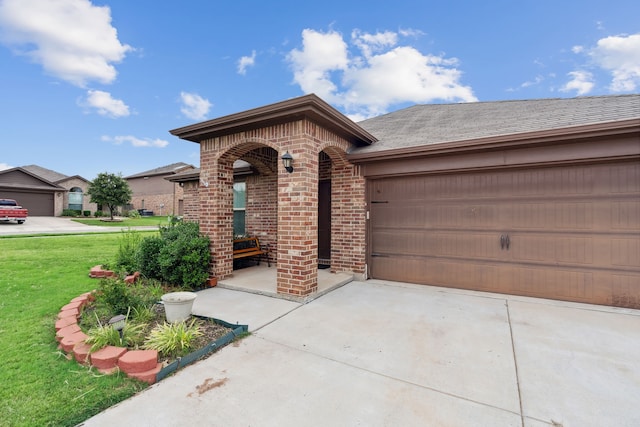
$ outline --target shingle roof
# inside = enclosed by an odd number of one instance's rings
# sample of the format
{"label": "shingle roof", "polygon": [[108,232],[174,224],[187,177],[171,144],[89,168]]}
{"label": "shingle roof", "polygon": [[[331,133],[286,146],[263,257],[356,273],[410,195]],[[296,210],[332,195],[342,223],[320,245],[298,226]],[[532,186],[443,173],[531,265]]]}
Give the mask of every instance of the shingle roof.
{"label": "shingle roof", "polygon": [[28,165],[26,166],[22,166],[22,170],[23,169],[33,174],[50,182],[54,183],[61,180],[68,178],[68,176],[49,169],[47,169],[37,165]]}
{"label": "shingle roof", "polygon": [[174,174],[181,171],[181,170],[189,167],[193,168],[193,166],[182,162],[177,162],[179,163],[175,163],[150,170],[125,177],[125,179],[136,178],[148,176],[163,175],[167,175]]}
{"label": "shingle roof", "polygon": [[354,149],[352,153],[366,153],[441,143],[521,133],[640,118],[640,94],[626,95],[511,101],[418,105],[357,123],[379,140],[371,145]]}

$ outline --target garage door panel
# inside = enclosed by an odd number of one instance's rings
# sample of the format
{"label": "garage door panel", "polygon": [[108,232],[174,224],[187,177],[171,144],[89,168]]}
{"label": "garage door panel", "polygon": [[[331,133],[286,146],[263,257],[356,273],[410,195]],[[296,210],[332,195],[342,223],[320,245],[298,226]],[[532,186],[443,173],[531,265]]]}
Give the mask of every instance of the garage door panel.
{"label": "garage door panel", "polygon": [[16,200],[20,205],[27,209],[29,216],[54,216],[54,197],[53,193],[37,193],[29,192],[7,191],[1,191],[0,196],[2,198],[7,198]]}
{"label": "garage door panel", "polygon": [[372,253],[379,256],[417,256],[425,259],[429,257],[443,257],[462,258],[466,260],[497,259],[501,257],[499,239],[495,233],[478,232],[470,231],[466,233],[425,230],[390,230],[388,231],[376,231],[373,237]]}
{"label": "garage door panel", "polygon": [[640,264],[640,238],[616,238],[611,241],[611,265],[615,267],[616,266],[637,269]]}
{"label": "garage door panel", "polygon": [[[371,183],[370,199],[381,203],[371,205],[370,244],[370,257],[372,277],[436,285],[640,308],[640,162],[624,162],[587,165],[559,166],[517,171],[507,170],[450,175],[431,175],[378,179]],[[509,236],[509,248],[501,247],[500,236]],[[414,190],[424,191],[419,194],[408,194]]]}

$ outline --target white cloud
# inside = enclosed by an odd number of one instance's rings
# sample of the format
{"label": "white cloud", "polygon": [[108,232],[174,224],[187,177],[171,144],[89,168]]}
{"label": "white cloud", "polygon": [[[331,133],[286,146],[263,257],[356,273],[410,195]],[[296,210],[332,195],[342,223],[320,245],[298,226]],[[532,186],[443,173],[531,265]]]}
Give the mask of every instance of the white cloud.
{"label": "white cloud", "polygon": [[257,51],[253,50],[251,56],[242,56],[238,62],[238,73],[242,75],[246,75],[246,69],[255,65],[256,52]]}
{"label": "white cloud", "polygon": [[566,92],[575,90],[578,96],[588,94],[593,89],[595,85],[593,81],[593,77],[592,73],[585,71],[575,71],[567,73],[572,79],[564,85],[559,91]]}
{"label": "white cloud", "polygon": [[83,106],[97,109],[98,114],[114,118],[130,116],[129,107],[121,100],[113,98],[110,93],[98,90],[88,90],[86,99],[82,103]]}
{"label": "white cloud", "polygon": [[83,88],[89,81],[104,83],[111,83],[115,80],[117,73],[113,64],[121,61],[132,48],[118,40],[117,31],[111,24],[110,8],[106,6],[95,6],[87,0],[4,0],[0,4],[0,26],[2,30],[0,37],[3,43],[14,48],[16,53],[27,56],[37,63],[41,64],[46,71],[56,77]]}
{"label": "white cloud", "polygon": [[349,47],[341,34],[334,31],[324,33],[306,28],[302,33],[302,49],[292,49],[287,58],[294,72],[294,81],[306,93],[314,93],[331,103],[344,107],[350,117],[365,118],[385,113],[391,105],[407,102],[422,103],[438,100],[453,101],[477,101],[471,88],[460,84],[461,71],[457,69],[458,62],[455,58],[449,59],[439,56],[424,54],[411,46],[398,46],[399,41],[398,34],[388,31],[371,34],[356,30],[352,31],[352,45],[361,55],[350,55]]}
{"label": "white cloud", "polygon": [[0,170],[12,169],[14,167],[10,165],[8,165],[10,164],[0,162]]}
{"label": "white cloud", "polygon": [[169,143],[168,141],[160,139],[143,138],[139,138],[134,136],[128,135],[123,136],[102,136],[101,141],[110,142],[116,145],[120,145],[124,143],[130,143],[134,147],[151,147],[162,148],[166,147]]}
{"label": "white cloud", "polygon": [[538,85],[544,81],[544,77],[542,75],[538,75],[532,80],[530,80],[525,82],[520,85],[521,88],[525,88],[534,86]]}
{"label": "white cloud", "polygon": [[203,98],[197,94],[185,92],[181,92],[180,96],[182,104],[181,111],[186,117],[195,120],[204,120],[209,112],[212,105],[208,100]]}
{"label": "white cloud", "polygon": [[640,85],[640,33],[627,36],[610,36],[599,40],[596,46],[589,51],[589,54],[596,65],[610,72],[612,76],[612,80],[610,85],[610,89],[615,92],[627,92],[635,91]]}
{"label": "white cloud", "polygon": [[379,32],[375,34],[364,33],[357,29],[352,32],[352,43],[360,49],[365,57],[369,58],[373,52],[379,52],[385,49],[396,45],[398,41],[398,37],[396,33],[388,31],[381,33]]}

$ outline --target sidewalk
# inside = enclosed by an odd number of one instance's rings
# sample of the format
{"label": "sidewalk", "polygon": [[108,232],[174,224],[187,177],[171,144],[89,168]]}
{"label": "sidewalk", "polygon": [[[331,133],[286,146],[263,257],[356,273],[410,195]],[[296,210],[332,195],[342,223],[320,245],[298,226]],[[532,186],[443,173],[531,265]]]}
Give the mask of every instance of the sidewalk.
{"label": "sidewalk", "polygon": [[637,404],[640,393],[640,311],[371,280],[366,282],[352,282],[305,305],[264,296],[217,288],[201,291],[193,310],[231,322],[248,323],[252,334],[83,423],[86,427],[122,424],[142,426],[424,426],[640,426],[640,414]]}
{"label": "sidewalk", "polygon": [[[91,226],[72,221],[70,217],[28,217],[24,224],[8,223],[0,222],[0,236],[15,235],[48,234],[85,233],[92,232],[118,232],[130,228],[126,226],[121,227]],[[153,230],[159,228],[156,226],[145,226],[143,227],[131,227],[132,229],[141,230]]]}

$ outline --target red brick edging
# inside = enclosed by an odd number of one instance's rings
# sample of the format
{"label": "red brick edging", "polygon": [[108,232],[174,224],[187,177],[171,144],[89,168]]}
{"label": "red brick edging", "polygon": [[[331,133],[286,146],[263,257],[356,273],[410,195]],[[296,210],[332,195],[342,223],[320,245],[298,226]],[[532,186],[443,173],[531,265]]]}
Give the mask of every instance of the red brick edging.
{"label": "red brick edging", "polygon": [[[108,374],[120,371],[124,372],[130,377],[152,384],[156,383],[156,376],[162,368],[162,364],[158,363],[158,354],[156,350],[135,350],[129,351],[123,347],[108,346],[93,353],[90,352],[90,345],[84,341],[89,337],[81,331],[78,322],[83,307],[94,299],[93,292],[88,292],[73,299],[66,305],[61,308],[55,324],[56,339],[59,343],[59,348],[74,358],[79,363],[96,367],[100,372]],[[109,277],[107,276],[95,276],[99,277]]]}

